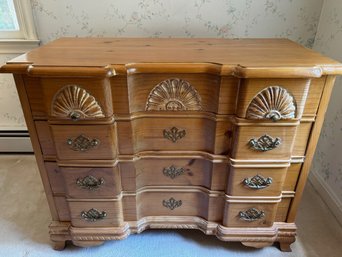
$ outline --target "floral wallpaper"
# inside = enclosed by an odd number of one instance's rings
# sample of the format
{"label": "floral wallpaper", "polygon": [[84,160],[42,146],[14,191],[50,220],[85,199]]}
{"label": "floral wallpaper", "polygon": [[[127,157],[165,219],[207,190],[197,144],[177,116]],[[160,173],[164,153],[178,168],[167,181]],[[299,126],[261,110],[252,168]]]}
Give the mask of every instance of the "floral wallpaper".
{"label": "floral wallpaper", "polygon": [[[26,127],[19,99],[13,78],[12,74],[0,74],[0,129],[12,129]],[[0,54],[0,65],[13,58],[17,55],[15,54]]]}
{"label": "floral wallpaper", "polygon": [[322,0],[186,0],[119,0],[115,1],[109,0],[94,1],[74,0],[33,0],[32,4],[37,24],[39,37],[44,43],[63,36],[79,36],[150,37],[287,37],[307,46],[312,46],[314,40],[322,4]]}
{"label": "floral wallpaper", "polygon": [[[312,170],[323,179],[339,201],[342,202],[342,160],[341,156],[342,150],[342,103],[341,99],[342,93],[342,78],[338,77],[335,84],[323,127],[318,144],[313,164]],[[313,48],[318,51],[342,62],[342,0],[325,0],[323,7],[316,38]]]}

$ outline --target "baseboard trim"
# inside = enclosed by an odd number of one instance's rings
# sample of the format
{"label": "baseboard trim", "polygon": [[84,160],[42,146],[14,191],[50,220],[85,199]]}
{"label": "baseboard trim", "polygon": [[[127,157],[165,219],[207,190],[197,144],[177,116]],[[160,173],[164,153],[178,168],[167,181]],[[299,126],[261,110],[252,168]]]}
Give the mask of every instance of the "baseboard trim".
{"label": "baseboard trim", "polygon": [[33,151],[32,146],[29,135],[27,131],[28,130],[0,130],[0,153],[32,153]]}
{"label": "baseboard trim", "polygon": [[341,201],[331,189],[324,180],[316,171],[312,171],[309,176],[309,180],[318,193],[326,204],[341,226],[342,226],[342,203]]}

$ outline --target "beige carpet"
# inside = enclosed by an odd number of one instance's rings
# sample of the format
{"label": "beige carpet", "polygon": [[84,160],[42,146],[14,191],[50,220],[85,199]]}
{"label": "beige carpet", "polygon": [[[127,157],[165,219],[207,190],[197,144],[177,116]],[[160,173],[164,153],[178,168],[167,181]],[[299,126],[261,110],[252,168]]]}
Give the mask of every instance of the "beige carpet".
{"label": "beige carpet", "polygon": [[267,256],[308,257],[342,257],[342,229],[310,184],[307,185],[297,221],[299,228],[297,240],[292,246],[293,253],[282,253],[275,247],[267,247],[263,249],[254,249],[245,247],[238,243],[225,243],[218,240],[214,237],[205,236],[199,231],[170,230],[166,231],[157,230],[144,232],[138,235],[133,235],[124,240],[107,242],[102,246],[91,248],[80,248],[70,245],[62,252],[52,250],[49,243],[47,226],[50,220],[49,212],[35,160],[32,155],[0,155],[0,256],[40,257],[55,256],[99,256],[103,257],[110,256],[147,256],[151,257],[156,256],[184,257],[201,256],[246,256],[263,257]]}

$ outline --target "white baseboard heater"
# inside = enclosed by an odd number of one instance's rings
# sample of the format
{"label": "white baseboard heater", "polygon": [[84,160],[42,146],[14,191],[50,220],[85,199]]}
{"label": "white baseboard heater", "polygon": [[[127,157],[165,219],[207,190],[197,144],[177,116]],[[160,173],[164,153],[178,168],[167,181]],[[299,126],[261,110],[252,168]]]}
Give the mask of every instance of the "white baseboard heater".
{"label": "white baseboard heater", "polygon": [[33,151],[28,131],[26,130],[12,130],[0,129],[0,153],[29,153],[33,152]]}

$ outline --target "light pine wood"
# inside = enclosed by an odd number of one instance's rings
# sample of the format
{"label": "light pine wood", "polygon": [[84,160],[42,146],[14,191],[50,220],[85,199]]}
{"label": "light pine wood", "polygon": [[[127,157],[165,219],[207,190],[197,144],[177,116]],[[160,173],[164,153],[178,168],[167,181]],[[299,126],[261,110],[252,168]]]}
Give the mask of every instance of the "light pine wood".
{"label": "light pine wood", "polygon": [[[230,166],[229,169],[229,174],[226,192],[229,195],[235,195],[246,196],[250,195],[257,196],[280,196],[283,186],[283,185],[287,170],[287,167],[280,167],[276,168],[274,167],[270,168],[266,168],[254,167],[253,166],[241,168]],[[271,184],[267,184],[266,188],[259,189],[251,188],[244,184],[244,179],[251,179],[258,175],[266,179],[271,179]]]}
{"label": "light pine wood", "polygon": [[[223,162],[221,163],[213,163],[212,161],[201,158],[197,156],[190,156],[186,158],[172,158],[150,157],[140,159],[122,165],[120,162],[120,168],[127,173],[132,170],[132,174],[121,174],[122,177],[130,176],[131,177],[135,177],[136,181],[136,186],[135,190],[145,186],[155,186],[160,184],[165,185],[190,186],[192,185],[197,186],[201,186],[215,190],[224,190],[227,170],[227,164]],[[131,179],[125,181],[124,188],[129,188]],[[211,184],[213,180],[218,182],[213,185]],[[132,167],[127,167],[128,164]]]}
{"label": "light pine wood", "polygon": [[[154,39],[63,38],[18,57],[0,67],[0,72],[13,72],[53,220],[49,228],[53,249],[63,250],[67,239],[82,247],[101,245],[104,241],[122,239],[133,233],[139,233],[147,229],[196,229],[225,241],[237,241],[247,246],[259,248],[278,243],[281,251],[291,251],[290,245],[295,241],[296,229],[294,222],[319,136],[335,77],[342,74],[342,64],[283,39]],[[256,140],[265,135],[279,138],[281,143],[274,149],[266,151],[251,149],[250,139]],[[260,185],[265,188],[254,189]]]}
{"label": "light pine wood", "polygon": [[[72,226],[77,227],[114,227],[119,226],[123,223],[122,208],[122,202],[116,199],[112,200],[106,200],[104,199],[100,201],[83,199],[78,200],[68,199],[68,203],[70,211],[71,221]],[[82,217],[82,212],[87,212],[92,209],[95,209],[100,212],[106,212],[106,217],[102,219],[98,219],[94,221],[87,220]]]}
{"label": "light pine wood", "polygon": [[310,89],[308,93],[304,108],[303,115],[309,115],[316,116],[317,111],[321,97],[321,96],[323,92],[325,81],[326,83],[327,76],[323,76],[320,78],[311,79]]}
{"label": "light pine wood", "polygon": [[288,212],[291,202],[291,197],[286,197],[281,199],[283,200],[278,204],[275,220],[277,222],[285,222],[287,217]]}
{"label": "light pine wood", "polygon": [[53,199],[54,204],[55,204],[58,217],[58,219],[56,220],[63,221],[70,221],[70,211],[68,207],[66,199],[64,195],[59,195],[55,194],[55,196]]}
{"label": "light pine wood", "polygon": [[[129,94],[130,112],[140,112],[146,110],[146,103],[149,98],[151,98],[150,93],[153,97],[153,89],[157,89],[158,85],[163,82],[166,83],[170,83],[170,91],[172,88],[172,81],[168,80],[175,78],[183,83],[188,83],[192,88],[188,91],[199,97],[200,101],[198,108],[200,110],[208,112],[217,113],[220,84],[220,76],[204,73],[205,74],[197,73],[196,74],[190,73],[191,74],[183,73],[179,74],[167,73],[163,74],[149,73],[141,73],[137,74],[129,74],[127,81]],[[162,71],[167,70],[167,64],[164,68],[162,63],[155,68],[157,68]],[[165,87],[160,86],[161,92],[170,93]],[[182,64],[179,64],[179,69],[183,70]],[[192,99],[187,98],[190,103]],[[164,99],[168,97],[165,94]],[[175,86],[174,90],[177,90]]]}
{"label": "light pine wood", "polygon": [[[194,150],[205,151],[210,153],[214,153],[215,127],[215,121],[209,118],[204,117],[202,118],[192,118],[186,115],[177,119],[171,115],[167,117],[157,117],[149,116],[142,118],[132,120],[133,143],[134,147],[133,148],[135,152],[146,151],[156,151],[161,150],[178,151]],[[184,135],[175,141],[170,140],[164,136],[164,131],[171,133],[172,128],[176,128],[176,134],[183,132]]]}
{"label": "light pine wood", "polygon": [[[275,220],[276,212],[278,204],[273,202],[268,203],[266,199],[262,203],[256,202],[245,203],[235,202],[226,203],[225,208],[225,213],[223,221],[223,225],[227,227],[268,227],[272,226],[272,225]],[[260,211],[263,211],[265,216],[257,220],[253,221],[248,221],[242,220],[239,216],[240,211],[244,212],[252,208],[255,208]]]}
{"label": "light pine wood", "polygon": [[[115,127],[106,125],[91,126],[89,125],[80,126],[74,125],[67,126],[57,125],[52,125],[51,127],[52,133],[54,137],[54,142],[56,147],[57,157],[60,159],[99,159],[97,160],[106,159],[113,159],[117,154],[116,148],[116,144]],[[89,150],[77,150],[71,149],[70,145],[67,143],[69,139],[74,140],[81,136],[88,138],[91,142],[93,140],[97,140],[98,144],[94,147],[90,147]]]}
{"label": "light pine wood", "polygon": [[56,149],[50,129],[47,121],[35,121],[35,125],[37,129],[39,132],[37,135],[39,139],[39,141],[42,151],[43,156],[45,157],[49,157],[55,158],[56,156]]}
{"label": "light pine wood", "polygon": [[299,126],[298,126],[296,131],[296,135],[294,139],[294,144],[292,154],[292,156],[305,156],[307,144],[311,131],[312,125],[314,123],[310,122],[304,122],[302,121]]}
{"label": "light pine wood", "polygon": [[296,186],[297,180],[301,171],[302,163],[292,163],[288,169],[287,168],[286,176],[283,187],[283,191],[294,191]]}
{"label": "light pine wood", "polygon": [[65,187],[63,179],[62,171],[61,170],[58,166],[56,162],[44,162],[45,166],[49,179],[51,187],[51,189],[54,195],[64,195],[65,193]]}
{"label": "light pine wood", "polygon": [[25,82],[24,78],[20,75],[14,75],[14,77],[19,97],[22,106],[23,112],[26,122],[26,124],[30,134],[30,138],[33,148],[35,151],[35,155],[40,174],[45,192],[48,202],[53,222],[54,220],[58,221],[59,219],[56,204],[54,200],[48,177],[47,172],[45,168],[40,144],[36,127],[35,126],[31,112],[29,99],[28,99],[25,88]]}
{"label": "light pine wood", "polygon": [[333,87],[336,77],[332,76],[327,78],[324,88],[324,91],[321,98],[320,105],[318,109],[317,116],[315,123],[312,129],[310,137],[308,142],[305,161],[302,168],[296,187],[296,196],[292,202],[287,219],[287,222],[294,222],[295,220],[296,214],[304,189],[314,155],[317,143],[318,143],[319,136],[324,120],[324,116],[328,106],[329,101]]}
{"label": "light pine wood", "polygon": [[[58,119],[67,119],[71,120],[69,116],[63,117],[63,116],[54,114],[52,110],[54,108],[56,97],[58,97],[58,93],[61,93],[66,87],[71,86],[75,86],[81,89],[86,91],[88,94],[88,98],[93,97],[100,107],[103,113],[103,118],[112,116],[113,112],[110,84],[109,79],[87,78],[67,78],[69,79],[61,78],[44,78],[43,76],[40,80],[46,111],[47,114],[53,118]],[[65,99],[59,103],[63,108],[68,110],[69,112],[72,111],[72,107],[76,109],[81,109],[76,103],[80,101],[87,101],[88,106],[84,106],[85,108],[89,107],[89,100],[85,99],[86,97],[81,98],[81,94],[75,95],[68,95],[64,92]],[[101,118],[100,116],[95,119]],[[91,119],[90,117],[85,119]]]}
{"label": "light pine wood", "polygon": [[[280,124],[279,122],[271,122],[267,123],[263,122],[250,122],[239,122],[235,125],[233,135],[233,144],[232,148],[231,157],[235,159],[273,160],[277,159],[290,160],[292,151],[298,123],[296,122]],[[255,150],[249,143],[252,139],[256,141],[264,135],[271,137],[274,142],[277,137],[280,141],[280,144],[276,147],[268,151]]]}
{"label": "light pine wood", "polygon": [[[149,62],[164,62],[168,63],[177,62],[192,62],[196,63],[203,62],[237,64],[244,68],[255,67],[267,67],[260,69],[271,71],[277,66],[294,68],[292,73],[298,74],[302,67],[305,72],[309,68],[322,67],[325,74],[336,74],[341,73],[341,64],[338,62],[314,52],[286,39],[210,39],[206,38],[200,39],[187,39],[181,38],[177,39],[129,38],[123,39],[111,38],[62,38],[35,50],[14,59],[6,66],[2,69],[7,72],[26,72],[28,64],[61,67],[69,66],[84,67],[105,67],[109,64],[121,64]],[[291,70],[287,73],[289,77],[292,77]]]}
{"label": "light pine wood", "polygon": [[300,118],[302,115],[304,107],[307,94],[310,84],[310,79],[248,79],[244,79],[246,80],[241,80],[238,99],[237,109],[236,113],[238,117],[246,117],[247,108],[254,97],[256,97],[258,93],[262,91],[262,90],[271,86],[278,86],[285,89],[288,93],[294,97],[296,107],[295,118]]}
{"label": "light pine wood", "polygon": [[[72,198],[111,198],[117,196],[121,191],[121,187],[119,169],[118,167],[114,167],[110,168],[106,167],[91,167],[87,168],[79,167],[60,167],[64,179],[63,184],[65,186],[66,192],[67,197]],[[98,186],[94,185],[94,183],[85,183],[86,179],[91,177],[93,179],[97,180]]]}

